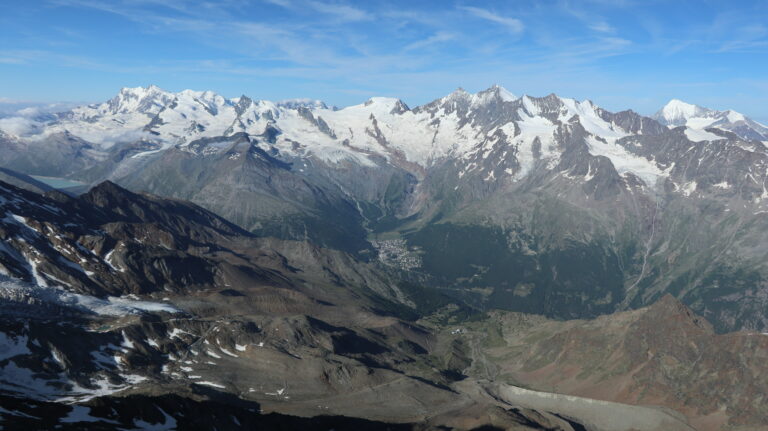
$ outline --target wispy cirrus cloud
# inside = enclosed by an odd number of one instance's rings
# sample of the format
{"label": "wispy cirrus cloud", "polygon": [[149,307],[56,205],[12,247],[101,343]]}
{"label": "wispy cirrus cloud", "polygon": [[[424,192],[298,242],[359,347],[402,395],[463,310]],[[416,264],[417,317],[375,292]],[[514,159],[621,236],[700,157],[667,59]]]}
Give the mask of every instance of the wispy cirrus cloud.
{"label": "wispy cirrus cloud", "polygon": [[581,6],[572,4],[572,2],[565,0],[561,0],[558,7],[560,11],[575,18],[587,26],[591,30],[600,33],[616,33],[617,29],[613,25],[609,24],[605,18],[599,14]]}
{"label": "wispy cirrus cloud", "polygon": [[[283,27],[256,22],[230,22],[226,24],[234,29],[236,34],[242,39],[242,45],[241,50],[245,53],[249,52],[259,56],[265,60],[278,60],[285,61],[298,65],[325,65],[337,63],[341,58],[331,45],[316,43],[312,37],[308,37],[294,30],[290,30]],[[227,38],[220,43],[227,44]]]}
{"label": "wispy cirrus cloud", "polygon": [[371,12],[349,4],[340,2],[331,2],[316,0],[263,0],[264,2],[292,10],[297,10],[304,8],[330,16],[336,20],[342,22],[346,22],[367,21],[376,18]]}
{"label": "wispy cirrus cloud", "polygon": [[726,53],[730,52],[751,53],[763,52],[768,50],[768,40],[731,40],[723,44],[714,51],[717,53]]}
{"label": "wispy cirrus cloud", "polygon": [[[391,0],[368,2],[341,0],[43,0],[36,2],[8,2],[0,19],[0,39],[7,41],[0,50],[1,95],[19,98],[101,98],[109,88],[150,83],[238,93],[254,90],[253,96],[270,97],[258,92],[275,93],[277,98],[311,96],[339,104],[359,101],[343,94],[391,95],[412,98],[440,95],[443,90],[462,86],[471,90],[495,82],[515,87],[516,92],[550,92],[606,99],[627,91],[626,77],[642,75],[635,84],[638,96],[654,98],[651,94],[669,92],[662,79],[675,80],[682,72],[706,80],[706,76],[754,76],[764,69],[768,43],[765,25],[767,8],[757,0],[744,0],[749,6],[735,8],[723,2],[705,2],[692,15],[688,6],[677,4],[659,7],[659,1],[624,0],[617,8],[617,0],[545,0],[530,3],[426,0],[418,2]],[[56,77],[49,82],[31,81],[24,91],[17,88],[27,72],[38,75],[46,70]],[[84,95],[66,93],[79,81]],[[766,98],[765,87],[752,91]],[[626,61],[610,60],[626,54]],[[660,63],[659,54],[668,57]]]}
{"label": "wispy cirrus cloud", "polygon": [[26,63],[26,60],[22,58],[14,57],[0,57],[0,64],[22,64]]}
{"label": "wispy cirrus cloud", "polygon": [[442,31],[440,31],[422,40],[418,40],[407,45],[403,49],[404,51],[408,51],[420,49],[433,45],[457,39],[457,35],[453,33]]}
{"label": "wispy cirrus cloud", "polygon": [[341,21],[346,21],[350,22],[357,21],[365,21],[374,19],[374,16],[370,13],[361,9],[346,4],[338,3],[329,3],[317,1],[308,1],[307,5],[318,12],[329,15]]}
{"label": "wispy cirrus cloud", "polygon": [[288,8],[292,6],[293,4],[291,0],[262,0],[266,3],[276,5],[281,7]]}
{"label": "wispy cirrus cloud", "polygon": [[598,21],[589,25],[589,28],[597,32],[604,33],[615,33],[616,29],[605,21]]}
{"label": "wispy cirrus cloud", "polygon": [[[118,15],[135,22],[151,34],[178,33],[228,55],[229,59],[186,61],[170,59],[152,63],[96,64],[89,67],[95,70],[116,70],[123,73],[138,72],[147,74],[178,73],[264,76],[288,76],[315,80],[328,79],[369,79],[373,76],[393,76],[400,73],[434,75],[436,65],[441,64],[448,70],[489,61],[486,57],[502,55],[506,62],[529,61],[534,69],[547,70],[557,61],[585,64],[596,59],[618,54],[631,43],[621,38],[601,37],[591,41],[575,41],[561,40],[533,51],[522,46],[509,45],[509,38],[499,38],[500,33],[512,34],[518,39],[525,28],[522,20],[479,7],[463,6],[448,8],[437,12],[403,8],[367,10],[344,3],[313,0],[263,0],[278,5],[303,18],[288,25],[280,18],[266,22],[221,10],[209,16],[204,7],[196,7],[194,2],[176,0],[171,8],[148,8],[147,4],[156,5],[160,0],[117,0],[106,2],[95,0],[52,0],[59,4],[93,9]],[[338,21],[361,22],[373,18],[398,22],[397,26],[383,25],[382,30],[393,29],[387,47],[350,28],[339,28]],[[501,27],[473,24],[480,31],[473,34],[462,31],[467,14],[497,24]],[[449,42],[451,51],[428,49]],[[307,15],[307,8],[319,13]],[[458,52],[462,53],[459,58],[451,59]],[[324,18],[325,14],[333,17],[330,21]]]}
{"label": "wispy cirrus cloud", "polygon": [[745,52],[759,50],[768,48],[768,27],[762,24],[754,24],[752,25],[740,26],[729,39],[722,43],[715,51],[721,53],[730,52]]}
{"label": "wispy cirrus cloud", "polygon": [[96,65],[99,63],[85,56],[73,55],[46,50],[34,49],[36,50],[0,50],[0,63],[11,64],[38,64],[46,62],[53,63],[60,65],[75,67],[87,67]]}
{"label": "wispy cirrus cloud", "polygon": [[[513,34],[517,40],[525,28],[521,20],[485,9],[467,6],[447,8],[437,13],[414,9],[381,9],[369,11],[356,8],[347,9],[343,3],[323,3],[304,0],[278,1],[291,14],[306,17],[288,26],[281,18],[267,22],[220,11],[210,17],[198,8],[177,4],[172,10],[182,10],[186,12],[169,14],[165,8],[145,8],[146,0],[117,0],[107,3],[91,0],[55,0],[118,15],[135,22],[151,34],[175,33],[209,46],[217,52],[226,53],[229,58],[188,61],[169,59],[150,63],[96,64],[88,67],[95,70],[152,75],[183,74],[187,76],[203,76],[210,74],[238,79],[249,77],[269,79],[294,79],[317,82],[329,82],[341,79],[346,83],[364,88],[372,83],[410,80],[434,85],[454,73],[456,85],[467,85],[466,79],[487,80],[469,72],[475,64],[492,65],[493,73],[486,73],[488,82],[500,82],[490,77],[507,69],[513,74],[522,73],[544,74],[553,69],[558,61],[572,69],[596,59],[617,54],[622,43],[619,39],[602,38],[594,43],[567,41],[552,45],[532,55],[521,45],[508,43],[509,38],[498,38],[502,34]],[[385,32],[390,31],[389,44],[385,46],[354,31],[352,27],[339,28],[339,21],[361,22],[374,16],[393,24],[380,26]],[[471,24],[481,30],[473,34],[462,31],[467,13],[498,25]],[[306,15],[310,4],[320,8],[314,15]],[[526,73],[515,62],[528,61]],[[460,58],[451,60],[452,52],[463,52]],[[427,49],[449,43],[445,49]],[[323,15],[332,15],[332,20],[325,19]],[[438,74],[436,67],[444,68]],[[494,56],[492,63],[487,56]]]}
{"label": "wispy cirrus cloud", "polygon": [[499,24],[507,28],[511,33],[519,33],[523,32],[525,28],[524,24],[521,20],[516,18],[503,16],[486,9],[470,6],[460,6],[459,9],[469,13],[479,18]]}
{"label": "wispy cirrus cloud", "polygon": [[602,58],[610,57],[627,53],[628,49],[634,45],[631,40],[618,37],[602,37],[597,39],[571,45],[566,49],[560,52],[557,56],[563,57],[567,57],[579,59],[585,59],[589,62]]}

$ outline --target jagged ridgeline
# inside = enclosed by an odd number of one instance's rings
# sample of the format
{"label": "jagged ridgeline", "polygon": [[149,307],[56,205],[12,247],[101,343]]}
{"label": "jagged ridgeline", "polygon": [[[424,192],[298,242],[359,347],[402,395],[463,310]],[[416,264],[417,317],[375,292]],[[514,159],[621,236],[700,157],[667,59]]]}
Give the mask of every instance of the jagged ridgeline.
{"label": "jagged ridgeline", "polygon": [[397,99],[373,98],[362,104],[338,110],[308,99],[277,103],[245,97],[228,99],[211,92],[169,92],[154,87],[125,89],[108,102],[82,107],[30,122],[25,135],[0,134],[0,164],[26,175],[61,177],[91,185],[108,179],[127,188],[192,201],[260,237],[303,241],[352,255],[356,262],[383,266],[407,304],[428,304],[435,296],[478,309],[497,308],[543,314],[556,318],[586,317],[651,304],[668,292],[711,320],[718,330],[765,328],[768,218],[766,127],[736,112],[710,110],[673,100],[651,119],[631,111],[609,112],[589,102],[557,97],[518,97],[497,86],[474,94],[461,90],[414,109]]}

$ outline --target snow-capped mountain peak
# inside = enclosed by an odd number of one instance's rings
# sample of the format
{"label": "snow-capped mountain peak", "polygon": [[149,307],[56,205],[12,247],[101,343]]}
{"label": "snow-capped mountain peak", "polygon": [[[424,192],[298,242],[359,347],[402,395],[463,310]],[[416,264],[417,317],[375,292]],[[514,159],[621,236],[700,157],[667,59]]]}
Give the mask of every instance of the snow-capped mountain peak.
{"label": "snow-capped mountain peak", "polygon": [[458,87],[458,88],[449,94],[438,100],[445,102],[459,100],[466,100],[472,97],[472,94],[468,92],[462,87]]}
{"label": "snow-capped mountain peak", "polygon": [[176,97],[187,97],[202,100],[216,102],[223,104],[226,99],[214,92],[209,90],[205,91],[198,91],[187,89],[178,93]]}
{"label": "snow-capped mountain peak", "polygon": [[409,110],[408,106],[401,100],[397,98],[385,97],[371,97],[362,105],[357,106],[369,111],[374,115],[378,117],[384,114],[401,114]]}
{"label": "snow-capped mountain peak", "polygon": [[123,87],[116,96],[104,104],[100,105],[98,109],[104,113],[116,114],[136,112],[147,113],[156,113],[174,98],[173,94],[153,85],[146,87]]}
{"label": "snow-capped mountain peak", "polygon": [[135,87],[122,87],[118,94],[127,97],[141,98],[145,97],[149,95],[158,94],[171,94],[156,85],[152,84],[146,87],[141,86]]}
{"label": "snow-capped mountain peak", "polygon": [[665,105],[656,115],[657,120],[666,125],[678,126],[686,124],[689,119],[697,117],[703,117],[712,112],[708,109],[692,104],[684,102],[678,99],[673,99]]}
{"label": "snow-capped mountain peak", "polygon": [[729,121],[735,123],[739,121],[746,121],[747,117],[740,113],[735,111],[729,110],[725,111],[726,117]]}
{"label": "snow-capped mountain peak", "polygon": [[519,98],[500,85],[494,85],[489,88],[473,95],[473,105],[481,105],[491,101],[512,102]]}
{"label": "snow-capped mountain peak", "polygon": [[400,102],[400,100],[396,98],[386,97],[370,97],[364,104],[364,106],[381,105],[394,106],[398,102]]}
{"label": "snow-capped mountain peak", "polygon": [[[735,133],[743,139],[750,139],[763,141],[768,140],[768,127],[754,121],[742,114],[733,110],[719,111],[687,103],[677,99],[673,99],[654,115],[654,119],[670,127],[686,126],[689,133],[696,133],[698,137],[696,140],[703,140],[703,133],[707,133],[706,129],[714,127]],[[710,134],[710,139],[718,136]]]}
{"label": "snow-capped mountain peak", "polygon": [[184,90],[176,94],[174,108],[178,108],[187,111],[194,111],[201,108],[205,109],[211,116],[216,116],[223,107],[233,105],[233,102],[212,91],[204,91]]}

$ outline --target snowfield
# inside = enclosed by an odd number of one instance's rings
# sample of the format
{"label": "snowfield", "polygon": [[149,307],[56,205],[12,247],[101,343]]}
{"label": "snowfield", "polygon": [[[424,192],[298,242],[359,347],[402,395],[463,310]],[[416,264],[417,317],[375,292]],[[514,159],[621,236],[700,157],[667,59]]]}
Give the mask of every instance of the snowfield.
{"label": "snowfield", "polygon": [[145,312],[157,312],[178,313],[182,311],[167,303],[163,303],[137,300],[125,297],[110,297],[103,299],[88,295],[74,293],[57,286],[34,286],[6,276],[0,276],[0,298],[10,299],[18,301],[22,300],[35,299],[46,303],[79,310],[84,312],[107,316],[121,316],[133,314],[141,314]]}

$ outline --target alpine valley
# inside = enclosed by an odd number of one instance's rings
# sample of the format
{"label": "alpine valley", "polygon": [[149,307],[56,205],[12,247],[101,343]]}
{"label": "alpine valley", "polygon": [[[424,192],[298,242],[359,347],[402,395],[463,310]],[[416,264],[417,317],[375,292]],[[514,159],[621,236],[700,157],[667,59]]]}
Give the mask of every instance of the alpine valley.
{"label": "alpine valley", "polygon": [[0,425],[4,429],[165,429],[428,430],[434,429],[591,430],[768,430],[768,128],[735,111],[717,111],[673,100],[649,118],[632,111],[609,112],[592,103],[555,96],[519,97],[496,85],[472,95],[462,89],[414,109],[397,99],[374,97],[360,105],[339,109],[314,100],[269,101],[186,90],[175,94],[152,86],[123,89],[108,102],[37,116],[0,118]]}

